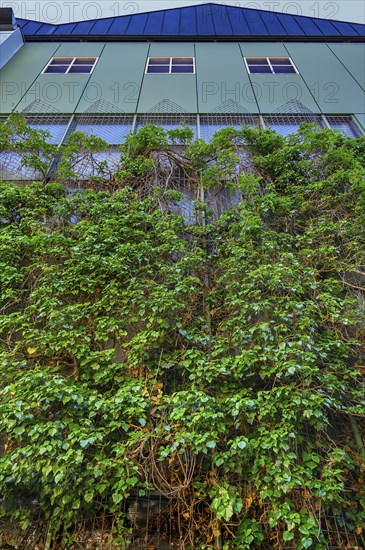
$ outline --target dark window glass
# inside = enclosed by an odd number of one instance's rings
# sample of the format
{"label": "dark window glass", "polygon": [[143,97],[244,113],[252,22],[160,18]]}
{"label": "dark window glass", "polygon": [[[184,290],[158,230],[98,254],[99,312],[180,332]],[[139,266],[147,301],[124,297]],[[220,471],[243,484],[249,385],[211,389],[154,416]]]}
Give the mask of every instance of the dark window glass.
{"label": "dark window glass", "polygon": [[268,65],[268,62],[266,58],[247,58],[246,60],[248,65],[250,66],[253,65]]}
{"label": "dark window glass", "polygon": [[45,72],[48,73],[53,73],[63,74],[67,72],[69,66],[67,65],[50,65],[46,70]]}
{"label": "dark window glass", "polygon": [[69,73],[80,73],[87,74],[91,73],[92,67],[93,66],[84,65],[74,66],[74,65],[70,68]]}
{"label": "dark window glass", "polygon": [[176,66],[172,66],[172,68],[171,72],[173,73],[188,74],[192,74],[193,72],[193,66],[187,66],[180,65]]}
{"label": "dark window glass", "polygon": [[162,65],[158,66],[149,66],[147,72],[150,73],[160,74],[161,73],[169,73],[169,65]]}
{"label": "dark window glass", "polygon": [[175,65],[193,65],[193,61],[192,58],[173,58],[172,60],[172,64]]}
{"label": "dark window glass", "polygon": [[290,73],[294,73],[296,72],[294,68],[295,67],[289,66],[277,65],[273,65],[273,70],[275,74],[286,73],[286,74]]}
{"label": "dark window glass", "polygon": [[150,58],[148,62],[147,73],[177,73],[184,74],[182,73],[191,74],[194,72],[194,62],[193,58]]}
{"label": "dark window glass", "polygon": [[75,73],[91,73],[96,61],[96,58],[76,58],[74,61],[74,58],[63,58],[53,58],[50,63],[48,67],[43,71],[46,73],[64,73],[68,72]]}
{"label": "dark window glass", "polygon": [[291,66],[292,65],[290,59],[286,58],[269,58],[272,65],[277,65],[275,64],[283,65],[287,65]]}
{"label": "dark window glass", "polygon": [[269,66],[268,65],[266,66],[263,65],[259,66],[249,66],[250,73],[270,73],[272,72]]}
{"label": "dark window glass", "polygon": [[170,63],[170,58],[153,58],[149,59],[149,65],[169,65]]}
{"label": "dark window glass", "polygon": [[54,58],[51,63],[51,65],[62,65],[67,64],[67,65],[71,63],[72,59],[73,58]]}
{"label": "dark window glass", "polygon": [[95,59],[93,58],[76,58],[73,64],[76,65],[83,65],[87,64],[94,65],[95,61]]}

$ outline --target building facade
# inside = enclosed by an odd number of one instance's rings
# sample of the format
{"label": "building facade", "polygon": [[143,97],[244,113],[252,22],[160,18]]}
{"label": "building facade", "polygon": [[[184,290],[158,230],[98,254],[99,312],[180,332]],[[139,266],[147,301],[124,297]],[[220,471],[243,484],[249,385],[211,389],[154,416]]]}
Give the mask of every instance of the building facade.
{"label": "building facade", "polygon": [[192,127],[196,136],[209,140],[215,130],[227,125],[238,126],[245,124],[271,127],[285,135],[296,130],[302,121],[312,121],[324,127],[341,129],[353,138],[365,133],[365,25],[214,4],[205,4],[96,20],[56,25],[14,18],[10,8],[1,8],[0,37],[1,116],[4,121],[11,112],[21,112],[32,126],[50,130],[52,142],[62,145],[71,131],[78,130],[98,135],[113,145],[121,144],[128,133],[147,123],[154,123],[171,129],[184,123]]}

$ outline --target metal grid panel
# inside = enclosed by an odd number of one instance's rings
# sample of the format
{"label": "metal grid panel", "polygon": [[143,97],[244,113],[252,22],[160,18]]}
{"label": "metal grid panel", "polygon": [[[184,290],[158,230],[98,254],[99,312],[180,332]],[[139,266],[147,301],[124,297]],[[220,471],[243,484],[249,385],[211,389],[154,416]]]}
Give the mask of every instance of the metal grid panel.
{"label": "metal grid panel", "polygon": [[[121,534],[131,550],[153,549],[164,550],[171,550],[184,547],[180,545],[181,541],[181,528],[179,524],[184,510],[175,499],[166,498],[159,493],[155,492],[145,497],[131,496],[120,504],[125,519],[120,521],[116,515],[101,512],[85,516],[75,513],[74,524],[68,532],[73,537],[72,550],[117,550],[121,548],[120,543]],[[360,550],[364,548],[362,537],[346,527],[346,510],[325,510],[319,506],[318,510],[311,509],[318,523],[318,534],[322,533],[326,540],[324,548],[328,550]],[[0,542],[1,548],[8,548],[7,541],[11,540],[19,550],[44,549],[48,530],[48,525],[39,512],[35,512],[26,531],[20,529],[17,525],[5,525],[0,521]],[[266,533],[266,543],[273,543],[282,540],[282,529],[277,526]],[[294,540],[280,543],[280,550],[294,550],[297,544]],[[53,540],[52,548],[61,549],[60,541]],[[263,505],[260,510],[260,515],[268,512],[268,507]],[[198,509],[194,510],[198,518]]]}
{"label": "metal grid panel", "polygon": [[84,114],[85,115],[76,116],[71,131],[80,131],[90,136],[93,135],[104,140],[111,145],[118,145],[124,143],[126,136],[131,132],[133,124],[133,118],[132,116],[116,114],[111,115],[109,114],[98,115]]}
{"label": "metal grid panel", "polygon": [[72,168],[76,175],[74,178],[70,178],[71,181],[76,181],[85,182],[96,178],[109,181],[119,165],[120,159],[120,154],[118,150],[112,147],[106,151],[104,151],[97,153],[91,153],[88,151],[80,151],[73,159],[71,163],[72,164]]}
{"label": "metal grid panel", "polygon": [[200,136],[205,142],[209,142],[213,137],[214,133],[226,127],[230,126],[238,130],[244,125],[252,127],[259,126],[259,118],[248,114],[221,114],[212,113],[200,117]]}
{"label": "metal grid panel", "polygon": [[[19,181],[38,180],[42,179],[42,174],[34,169],[23,165],[24,153],[17,151],[16,143],[23,140],[25,136],[15,135],[13,139],[14,145],[14,149],[10,151],[0,151],[0,177],[7,181]],[[57,146],[61,141],[69,121],[69,117],[56,114],[30,115],[23,113],[29,127],[36,130],[47,130],[50,134],[46,141]],[[6,117],[3,117],[0,122],[6,122]]]}
{"label": "metal grid panel", "polygon": [[27,123],[32,129],[43,130],[50,132],[50,137],[45,140],[52,144],[59,145],[61,142],[65,132],[71,116],[65,116],[44,114],[42,115],[37,115],[25,116]]}
{"label": "metal grid panel", "polygon": [[355,122],[353,120],[351,116],[327,116],[326,118],[331,128],[339,130],[343,132],[347,135],[352,138],[357,138],[361,136],[361,133]]}
{"label": "metal grid panel", "polygon": [[239,190],[233,191],[230,189],[223,187],[216,187],[205,191],[205,200],[211,213],[211,218],[215,220],[219,219],[223,212],[227,210],[234,205],[239,203],[242,198],[242,192]]}
{"label": "metal grid panel", "polygon": [[281,115],[265,116],[264,119],[265,126],[274,130],[278,133],[285,137],[289,135],[298,131],[300,124],[305,122],[310,123],[315,123],[320,126],[322,126],[322,122],[320,117],[312,114],[285,114]]}
{"label": "metal grid panel", "polygon": [[138,116],[137,121],[136,129],[137,131],[143,126],[150,124],[161,126],[165,131],[178,129],[187,126],[193,131],[194,135],[193,139],[197,139],[197,120],[195,115],[183,114],[167,114],[149,113],[149,114]]}
{"label": "metal grid panel", "polygon": [[197,223],[197,213],[195,212],[194,201],[198,200],[199,196],[199,191],[196,185],[192,181],[187,178],[181,177],[180,178],[176,176],[174,181],[170,182],[169,188],[181,193],[181,198],[175,202],[171,200],[162,205],[164,209],[172,213],[180,215],[184,218],[185,222],[189,225]]}
{"label": "metal grid panel", "polygon": [[42,174],[34,169],[29,167],[25,167],[22,163],[23,155],[17,152],[9,151],[4,151],[0,153],[0,178],[6,181],[37,181],[42,179]]}
{"label": "metal grid panel", "polygon": [[297,100],[290,100],[278,108],[272,113],[276,115],[279,114],[287,115],[289,114],[296,115],[300,114],[309,115],[314,115],[313,111],[301,102]]}

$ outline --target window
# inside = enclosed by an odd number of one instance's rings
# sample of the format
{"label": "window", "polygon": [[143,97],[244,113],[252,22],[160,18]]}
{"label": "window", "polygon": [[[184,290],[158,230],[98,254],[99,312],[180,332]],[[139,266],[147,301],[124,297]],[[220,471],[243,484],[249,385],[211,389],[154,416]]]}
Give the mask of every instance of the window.
{"label": "window", "polygon": [[151,74],[195,74],[195,65],[194,58],[189,57],[185,58],[181,57],[166,57],[162,58],[152,57],[154,58],[149,58],[147,62],[146,73]]}
{"label": "window", "polygon": [[93,70],[97,60],[97,58],[75,57],[76,58],[64,57],[56,57],[52,58],[43,71],[43,74],[91,74]]}
{"label": "window", "polygon": [[297,70],[290,58],[286,58],[272,57],[268,58],[262,57],[263,58],[256,57],[258,58],[249,57],[251,58],[244,58],[248,72],[251,74],[298,74]]}

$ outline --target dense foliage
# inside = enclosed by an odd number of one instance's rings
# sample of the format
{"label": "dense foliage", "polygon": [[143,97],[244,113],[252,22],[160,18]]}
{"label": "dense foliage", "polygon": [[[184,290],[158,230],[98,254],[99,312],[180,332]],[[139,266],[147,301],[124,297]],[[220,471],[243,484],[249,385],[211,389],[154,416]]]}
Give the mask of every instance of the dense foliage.
{"label": "dense foliage", "polygon": [[[4,435],[0,467],[0,491],[4,521],[28,523],[34,500],[50,524],[52,532],[71,546],[75,516],[105,511],[116,515],[120,548],[127,547],[131,530],[120,506],[128,496],[156,490],[170,499],[169,514],[180,548],[314,548],[362,548],[365,511],[364,471],[365,399],[364,335],[365,139],[352,140],[339,133],[304,125],[298,133],[285,139],[270,130],[224,129],[208,144],[193,140],[186,129],[173,137],[188,144],[183,155],[168,145],[172,136],[150,126],[128,140],[122,151],[122,166],[113,177],[113,192],[89,190],[69,196],[58,183],[36,183],[22,188],[3,183],[0,188],[1,383],[0,430]],[[175,162],[196,185],[206,189],[219,184],[242,194],[241,200],[213,222],[203,202],[196,201],[197,224],[187,225],[183,217],[160,208],[162,190],[155,176]],[[155,182],[155,192],[142,199],[138,196],[138,180]],[[167,199],[179,202],[179,194],[170,191]]]}

